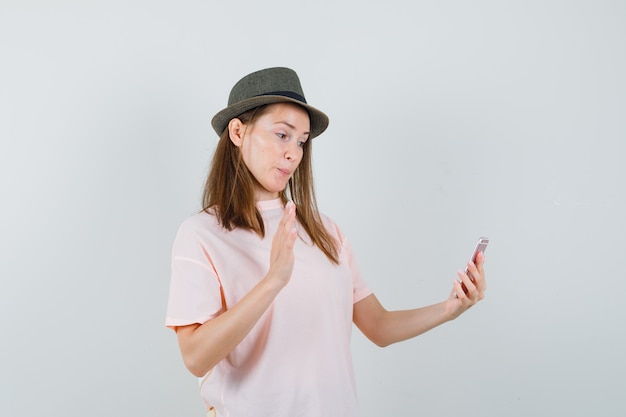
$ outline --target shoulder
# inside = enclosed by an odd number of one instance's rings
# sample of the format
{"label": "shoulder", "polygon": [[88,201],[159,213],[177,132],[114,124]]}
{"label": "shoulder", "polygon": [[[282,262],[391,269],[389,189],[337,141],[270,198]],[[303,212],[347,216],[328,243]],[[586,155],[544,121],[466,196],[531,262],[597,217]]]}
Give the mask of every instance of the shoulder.
{"label": "shoulder", "polygon": [[184,219],[178,229],[173,244],[173,252],[174,256],[185,257],[196,259],[204,259],[207,253],[212,252],[219,244],[225,240],[226,236],[229,232],[221,226],[216,216],[209,212],[200,212]]}
{"label": "shoulder", "polygon": [[179,226],[176,237],[176,241],[196,239],[200,236],[208,234],[213,234],[219,231],[221,227],[217,218],[214,214],[203,211],[186,218]]}
{"label": "shoulder", "polygon": [[330,217],[324,213],[320,213],[320,217],[324,226],[331,236],[338,240],[341,245],[343,246],[346,240],[346,236],[343,233],[339,225]]}
{"label": "shoulder", "polygon": [[212,213],[208,213],[203,211],[190,216],[183,220],[179,227],[179,232],[182,231],[188,232],[189,231],[193,231],[201,229],[211,228],[219,225],[216,216]]}

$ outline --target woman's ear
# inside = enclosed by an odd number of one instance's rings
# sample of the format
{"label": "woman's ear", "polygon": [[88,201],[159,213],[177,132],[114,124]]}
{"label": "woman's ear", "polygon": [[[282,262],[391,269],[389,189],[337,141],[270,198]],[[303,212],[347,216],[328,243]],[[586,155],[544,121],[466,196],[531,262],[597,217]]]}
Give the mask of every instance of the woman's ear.
{"label": "woman's ear", "polygon": [[241,120],[237,118],[232,118],[228,124],[229,136],[231,141],[235,146],[240,147],[242,144],[245,131],[245,126]]}

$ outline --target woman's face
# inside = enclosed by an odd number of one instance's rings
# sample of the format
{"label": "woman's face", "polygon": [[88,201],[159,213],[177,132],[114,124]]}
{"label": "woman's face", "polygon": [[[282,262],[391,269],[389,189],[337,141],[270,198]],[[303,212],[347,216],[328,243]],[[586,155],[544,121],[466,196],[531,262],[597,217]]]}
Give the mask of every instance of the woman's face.
{"label": "woman's face", "polygon": [[256,180],[255,201],[275,199],[279,197],[279,193],[285,189],[289,180],[303,158],[303,145],[309,139],[310,121],[307,111],[298,105],[287,103],[276,103],[268,106],[265,112],[250,124],[246,125],[237,119],[233,119],[229,125],[231,141],[240,148],[244,162]]}

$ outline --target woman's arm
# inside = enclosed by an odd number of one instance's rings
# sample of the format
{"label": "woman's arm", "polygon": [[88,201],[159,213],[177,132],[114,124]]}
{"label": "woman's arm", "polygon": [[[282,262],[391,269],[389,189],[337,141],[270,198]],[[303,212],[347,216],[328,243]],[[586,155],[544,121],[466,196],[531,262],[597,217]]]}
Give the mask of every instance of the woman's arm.
{"label": "woman's arm", "polygon": [[475,279],[471,280],[465,272],[458,272],[459,279],[463,282],[468,290],[467,294],[463,291],[461,283],[455,280],[453,285],[453,289],[449,297],[446,301],[429,306],[411,310],[397,311],[387,311],[380,303],[374,294],[369,296],[355,304],[353,308],[353,321],[366,337],[376,344],[382,347],[417,336],[439,325],[456,318],[472,306],[484,298],[484,293],[486,289],[486,284],[484,276],[484,256],[481,252],[477,257],[476,264],[468,263],[468,269]]}
{"label": "woman's arm", "polygon": [[270,257],[270,268],[267,274],[249,293],[230,309],[202,324],[195,324],[178,327],[177,332],[178,340],[184,363],[191,373],[199,377],[203,376],[236,347],[251,330],[271,304],[275,298],[289,281],[293,268],[294,261],[293,248],[296,236],[295,223],[295,206],[292,202],[288,204],[272,242],[272,247]]}

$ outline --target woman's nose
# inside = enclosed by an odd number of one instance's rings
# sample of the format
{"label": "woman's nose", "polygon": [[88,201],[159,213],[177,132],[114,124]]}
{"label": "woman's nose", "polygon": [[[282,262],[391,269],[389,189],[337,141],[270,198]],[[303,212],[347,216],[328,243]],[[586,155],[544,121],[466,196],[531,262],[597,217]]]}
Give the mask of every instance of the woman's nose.
{"label": "woman's nose", "polygon": [[293,161],[297,158],[297,155],[299,151],[298,147],[297,142],[294,144],[288,144],[285,150],[284,156],[286,160]]}

